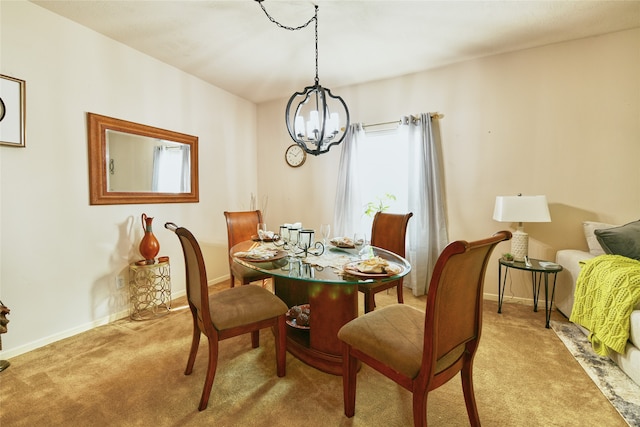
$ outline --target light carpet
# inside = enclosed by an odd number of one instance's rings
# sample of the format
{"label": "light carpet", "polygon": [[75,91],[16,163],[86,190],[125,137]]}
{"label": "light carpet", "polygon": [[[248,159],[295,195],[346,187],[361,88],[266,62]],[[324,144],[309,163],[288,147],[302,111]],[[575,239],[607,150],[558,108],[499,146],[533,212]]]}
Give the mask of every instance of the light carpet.
{"label": "light carpet", "polygon": [[[0,427],[60,426],[133,427],[182,427],[212,425],[218,427],[270,427],[296,425],[307,427],[404,427],[412,425],[411,394],[366,365],[359,371],[355,417],[347,418],[343,412],[342,378],[315,370],[288,353],[286,378],[275,376],[274,341],[272,331],[262,330],[260,347],[252,350],[248,334],[220,342],[219,363],[208,408],[200,413],[196,408],[202,391],[207,361],[206,340],[201,345],[192,375],[183,375],[191,338],[192,319],[183,296],[175,301],[168,316],[143,322],[122,319],[10,359],[12,367],[0,373]],[[497,301],[484,301],[482,337],[474,365],[475,394],[482,423],[485,427],[522,426],[566,427],[594,425],[601,427],[620,427],[628,425],[580,366],[555,333],[544,327],[544,311],[533,312],[530,306],[504,304],[501,315],[497,313]],[[428,419],[431,426],[469,426],[459,376],[429,394]],[[378,307],[397,303],[395,291],[376,294]],[[408,290],[403,297],[407,304],[424,310],[426,297],[413,297]],[[562,321],[561,315],[554,311],[551,318]]]}
{"label": "light carpet", "polygon": [[640,387],[634,382],[609,358],[597,355],[593,350],[588,338],[574,323],[551,321],[551,327],[585,371],[629,425],[635,427],[640,427]]}

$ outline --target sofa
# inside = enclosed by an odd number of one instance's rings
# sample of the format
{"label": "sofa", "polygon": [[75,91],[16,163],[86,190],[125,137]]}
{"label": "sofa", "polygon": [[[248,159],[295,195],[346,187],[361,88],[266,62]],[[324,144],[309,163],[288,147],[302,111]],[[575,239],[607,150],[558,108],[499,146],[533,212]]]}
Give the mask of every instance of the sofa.
{"label": "sofa", "polygon": [[[636,260],[640,260],[640,220],[621,226],[598,222],[586,221],[583,225],[585,238],[587,242],[588,252],[576,249],[569,249],[559,250],[556,255],[556,262],[564,267],[563,271],[558,274],[556,290],[556,307],[563,315],[572,320],[572,314],[576,300],[576,282],[583,265],[590,265],[602,259],[607,258],[607,254],[619,255]],[[608,356],[636,383],[640,385],[640,300],[636,300],[630,315],[629,337],[623,352],[608,351]],[[589,331],[578,322],[575,322],[585,334],[590,335]],[[596,256],[601,258],[596,260]]]}

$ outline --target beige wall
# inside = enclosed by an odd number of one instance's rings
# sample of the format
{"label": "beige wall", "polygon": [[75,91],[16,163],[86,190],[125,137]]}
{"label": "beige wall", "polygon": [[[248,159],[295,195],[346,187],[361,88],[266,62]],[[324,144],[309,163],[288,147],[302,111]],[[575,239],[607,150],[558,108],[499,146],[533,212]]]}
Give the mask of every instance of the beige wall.
{"label": "beige wall", "polygon": [[[291,142],[283,124],[285,99],[256,106],[25,1],[0,3],[0,72],[27,81],[27,148],[0,147],[0,299],[11,308],[9,333],[3,335],[3,359],[127,315],[127,292],[115,289],[115,276],[125,274],[128,263],[138,258],[137,247],[141,237],[140,213],[155,217],[154,230],[161,244],[161,254],[172,257],[173,295],[184,294],[184,274],[178,240],[161,226],[168,220],[187,226],[196,233],[208,258],[209,278],[215,281],[227,276],[224,210],[248,209],[250,194],[258,194],[258,208],[267,197],[266,219],[273,228],[282,222],[299,220],[312,227],[331,220],[340,147],[318,158],[309,158],[303,168],[291,169],[284,164],[284,150]],[[472,61],[413,75],[353,87],[333,88],[330,82],[322,82],[347,100],[355,122],[387,121],[409,113],[440,111],[446,115],[441,122],[450,238],[478,238],[510,225],[491,221],[494,198],[499,194],[546,194],[550,200],[553,223],[526,225],[532,237],[532,256],[548,257],[561,247],[584,246],[580,234],[580,221],[590,219],[620,223],[640,218],[640,178],[637,163],[640,153],[640,29]],[[200,204],[89,206],[85,112],[92,112],[200,136]],[[514,275],[513,295],[528,299],[529,284]],[[487,293],[495,292],[495,270],[492,265],[487,280]]]}
{"label": "beige wall", "polygon": [[[209,280],[216,281],[228,277],[226,258],[226,225],[222,211],[248,208],[251,193],[257,193],[256,150],[256,106],[28,2],[1,1],[0,6],[0,73],[26,80],[27,106],[26,148],[0,147],[0,299],[11,309],[9,331],[2,336],[3,351],[0,358],[4,359],[128,314],[128,289],[116,290],[115,277],[119,274],[127,275],[127,263],[139,259],[138,247],[142,234],[140,215],[144,212],[154,218],[153,228],[161,246],[160,255],[171,256],[173,296],[184,295],[184,269],[178,239],[162,226],[169,220],[188,227],[200,238],[208,258]],[[87,111],[199,136],[200,203],[99,206],[89,206],[86,115]]]}
{"label": "beige wall", "polygon": [[[496,195],[545,194],[550,204],[552,223],[524,224],[530,236],[530,255],[535,258],[554,259],[556,250],[573,247],[587,248],[581,230],[581,221],[592,220],[621,224],[640,218],[640,31],[637,29],[465,62],[416,74],[351,87],[333,88],[330,82],[320,81],[347,101],[354,122],[371,123],[394,120],[405,114],[439,111],[446,116],[440,121],[449,235],[451,240],[480,238],[516,224],[503,224],[491,220]],[[258,106],[259,192],[268,195],[270,202],[268,222],[272,224],[298,219],[313,227],[333,218],[334,195],[340,148],[317,158],[311,157],[300,169],[282,168],[284,151],[291,141],[282,122],[287,99]],[[529,276],[515,274],[506,294],[518,299],[531,299]],[[485,290],[487,294],[497,294],[497,262],[489,266]],[[495,256],[509,250],[509,243],[502,243]]]}

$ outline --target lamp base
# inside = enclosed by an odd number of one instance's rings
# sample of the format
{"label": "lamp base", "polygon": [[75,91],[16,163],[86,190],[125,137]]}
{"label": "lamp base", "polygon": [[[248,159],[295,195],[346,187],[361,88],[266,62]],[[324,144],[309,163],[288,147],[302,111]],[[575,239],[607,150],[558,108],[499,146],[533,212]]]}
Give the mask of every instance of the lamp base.
{"label": "lamp base", "polygon": [[520,228],[512,234],[511,245],[511,252],[513,256],[515,261],[524,261],[524,257],[528,255],[528,234],[523,231]]}

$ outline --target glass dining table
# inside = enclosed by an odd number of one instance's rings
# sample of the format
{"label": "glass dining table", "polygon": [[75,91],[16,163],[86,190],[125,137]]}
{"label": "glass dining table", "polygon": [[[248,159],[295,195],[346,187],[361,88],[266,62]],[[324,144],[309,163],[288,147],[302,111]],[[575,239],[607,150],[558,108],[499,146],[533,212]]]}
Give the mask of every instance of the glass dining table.
{"label": "glass dining table", "polygon": [[[245,241],[231,248],[230,253],[235,262],[255,270],[271,274],[273,278],[274,293],[291,308],[287,316],[287,350],[293,355],[307,364],[327,373],[342,376],[342,345],[336,334],[342,326],[358,316],[358,283],[374,281],[394,281],[406,275],[412,270],[407,260],[389,251],[376,247],[368,246],[361,250],[337,248],[328,244],[322,255],[293,256],[272,243]],[[395,267],[394,274],[362,273],[352,267],[356,264],[371,257],[379,257]],[[253,259],[245,256],[258,248],[271,250],[273,255],[265,259]],[[300,324],[294,316],[302,310],[308,312],[308,323]]]}

